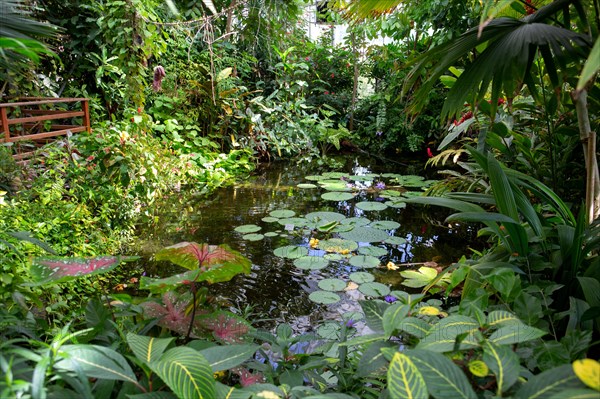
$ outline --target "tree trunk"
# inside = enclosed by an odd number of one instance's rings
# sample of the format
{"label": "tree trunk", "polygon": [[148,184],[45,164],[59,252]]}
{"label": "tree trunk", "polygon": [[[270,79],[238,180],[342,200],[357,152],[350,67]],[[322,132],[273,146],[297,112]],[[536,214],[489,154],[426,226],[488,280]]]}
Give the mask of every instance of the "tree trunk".
{"label": "tree trunk", "polygon": [[576,108],[581,142],[583,147],[584,157],[586,168],[586,191],[585,204],[588,215],[588,219],[590,223],[600,216],[600,177],[596,152],[596,133],[591,130],[587,106],[587,91],[584,89],[572,95]]}

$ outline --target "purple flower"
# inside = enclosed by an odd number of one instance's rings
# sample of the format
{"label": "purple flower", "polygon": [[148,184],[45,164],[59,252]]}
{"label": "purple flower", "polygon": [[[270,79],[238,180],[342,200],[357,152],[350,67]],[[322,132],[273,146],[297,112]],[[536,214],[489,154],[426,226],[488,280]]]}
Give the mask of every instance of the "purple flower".
{"label": "purple flower", "polygon": [[381,190],[386,188],[386,186],[384,182],[380,181],[379,180],[376,184],[375,182],[375,188]]}
{"label": "purple flower", "polygon": [[397,301],[397,298],[395,296],[391,295],[386,295],[384,298],[384,300],[388,303],[393,303]]}
{"label": "purple flower", "polygon": [[376,136],[382,136],[383,134],[383,132],[381,131],[377,131],[376,134]]}
{"label": "purple flower", "polygon": [[382,202],[386,199],[382,197],[377,197],[376,196],[375,201],[380,202]]}
{"label": "purple flower", "polygon": [[354,326],[355,322],[353,319],[349,319],[346,323],[346,327],[348,328],[352,328]]}

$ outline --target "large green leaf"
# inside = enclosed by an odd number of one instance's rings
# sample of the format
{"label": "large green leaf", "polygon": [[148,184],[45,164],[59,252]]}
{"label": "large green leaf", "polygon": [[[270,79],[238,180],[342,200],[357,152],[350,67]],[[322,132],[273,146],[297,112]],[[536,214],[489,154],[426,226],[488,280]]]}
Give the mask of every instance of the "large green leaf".
{"label": "large green leaf", "polygon": [[476,320],[467,316],[459,315],[452,315],[441,320],[430,329],[426,337],[420,341],[416,348],[419,349],[425,349],[437,352],[447,352],[455,350],[456,343],[458,337],[468,333],[467,337],[462,339],[460,346],[461,349],[477,347],[478,345],[470,334],[478,330],[479,324]]}
{"label": "large green leaf", "polygon": [[60,369],[74,371],[82,371],[89,378],[94,378],[110,380],[117,380],[126,381],[138,386],[137,377],[124,357],[114,350],[103,346],[83,344],[78,344],[74,345],[63,345],[60,349],[60,353],[63,358],[61,361],[57,362],[56,367]]}
{"label": "large green leaf", "polygon": [[388,362],[381,351],[382,348],[393,348],[395,345],[391,342],[379,341],[377,342],[373,342],[363,353],[358,363],[356,371],[358,377],[366,377],[373,374],[379,375],[384,373],[388,365]]}
{"label": "large green leaf", "polygon": [[583,69],[580,75],[577,86],[577,90],[582,90],[592,78],[600,69],[600,37],[598,37],[587,59]]}
{"label": "large green leaf", "polygon": [[431,328],[429,324],[423,320],[415,317],[407,317],[399,323],[397,327],[398,329],[414,336],[421,339],[425,337]]}
{"label": "large green leaf", "polygon": [[585,388],[585,386],[574,373],[572,366],[568,364],[551,369],[534,376],[518,390],[514,396],[515,399],[544,399],[560,393],[569,389]]}
{"label": "large green leaf", "polygon": [[477,397],[467,378],[460,368],[444,355],[426,350],[413,349],[404,352],[412,361],[423,377],[430,395],[437,399],[457,399],[461,398],[468,399],[476,399]]}
{"label": "large green leaf", "polygon": [[544,331],[524,324],[509,324],[498,329],[489,337],[489,341],[495,344],[502,345],[520,343],[539,338],[548,333]]}
{"label": "large green leaf", "polygon": [[482,345],[483,349],[483,360],[496,377],[497,395],[500,396],[516,382],[519,375],[519,359],[517,355],[510,347],[498,345],[486,340]]}
{"label": "large green leaf", "polygon": [[127,335],[127,342],[137,358],[146,364],[148,364],[159,359],[169,346],[174,339],[175,338],[159,338],[139,335],[129,332]]}
{"label": "large green leaf", "polygon": [[150,367],[169,387],[180,399],[213,399],[215,396],[215,383],[211,366],[205,358],[197,351],[187,347],[176,347],[165,352],[160,359],[150,363]]}
{"label": "large green leaf", "polygon": [[209,363],[212,368],[213,372],[230,369],[239,365],[253,356],[259,348],[258,345],[250,344],[233,344],[231,345],[215,346],[198,351]]}
{"label": "large green leaf", "polygon": [[383,316],[386,309],[390,306],[388,303],[378,300],[372,300],[368,301],[358,301],[362,309],[369,328],[376,332],[384,331],[383,322]]}
{"label": "large green leaf", "polygon": [[387,336],[391,336],[394,331],[398,329],[401,322],[405,319],[409,312],[411,308],[409,304],[403,304],[399,302],[396,302],[386,309],[383,316],[383,323],[384,331]]}
{"label": "large green leaf", "polygon": [[417,399],[429,397],[428,389],[423,376],[411,359],[406,355],[397,351],[393,357],[388,370],[387,379],[388,392],[391,399],[399,399],[412,398]]}

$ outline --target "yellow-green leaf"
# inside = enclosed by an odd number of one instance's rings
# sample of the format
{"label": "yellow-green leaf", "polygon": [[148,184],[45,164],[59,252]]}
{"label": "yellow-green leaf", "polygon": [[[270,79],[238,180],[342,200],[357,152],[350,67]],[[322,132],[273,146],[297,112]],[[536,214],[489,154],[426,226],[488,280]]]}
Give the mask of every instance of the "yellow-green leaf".
{"label": "yellow-green leaf", "polygon": [[589,387],[597,391],[600,391],[600,364],[598,361],[591,359],[587,358],[585,359],[577,360],[573,362],[573,370],[579,379]]}
{"label": "yellow-green leaf", "polygon": [[479,377],[484,377],[488,375],[489,373],[489,369],[487,365],[481,360],[474,360],[470,362],[469,361],[468,366],[469,370],[474,376]]}
{"label": "yellow-green leaf", "polygon": [[397,351],[393,357],[388,370],[388,383],[389,397],[392,399],[417,399],[428,398],[429,394],[423,377],[409,357]]}

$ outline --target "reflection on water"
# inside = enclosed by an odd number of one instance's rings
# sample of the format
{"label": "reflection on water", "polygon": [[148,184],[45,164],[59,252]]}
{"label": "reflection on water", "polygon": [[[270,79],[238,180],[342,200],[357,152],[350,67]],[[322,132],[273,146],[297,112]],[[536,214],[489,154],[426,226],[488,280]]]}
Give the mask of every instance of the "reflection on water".
{"label": "reflection on water", "polygon": [[[358,269],[343,262],[331,262],[326,269],[310,271],[296,269],[290,260],[273,256],[273,250],[284,245],[299,244],[308,245],[308,237],[266,237],[260,241],[245,241],[233,228],[245,224],[256,224],[263,227],[263,232],[274,231],[284,227],[266,223],[260,220],[273,210],[290,209],[301,215],[320,210],[339,212],[349,217],[366,217],[372,220],[392,220],[401,224],[394,232],[394,236],[406,238],[406,243],[397,246],[381,245],[388,253],[380,258],[383,266],[390,260],[396,264],[405,263],[435,261],[443,267],[456,261],[473,239],[474,233],[458,228],[449,229],[441,223],[447,215],[436,209],[411,206],[404,209],[389,208],[378,212],[366,212],[354,207],[354,203],[373,199],[373,194],[365,191],[352,201],[331,202],[321,200],[320,196],[324,191],[320,189],[302,189],[297,187],[297,183],[305,183],[304,176],[323,172],[307,165],[297,165],[289,162],[263,166],[244,182],[217,190],[209,199],[183,200],[184,196],[167,198],[161,212],[152,225],[142,228],[140,235],[139,251],[144,259],[142,267],[148,275],[162,277],[181,271],[177,267],[164,262],[153,262],[150,257],[157,249],[183,241],[214,244],[227,244],[253,261],[250,275],[236,276],[231,282],[215,284],[210,292],[225,299],[236,308],[242,309],[247,305],[254,306],[254,312],[265,318],[289,322],[299,331],[307,330],[325,315],[338,314],[356,310],[356,301],[362,294],[355,290],[347,292],[340,303],[326,308],[307,299],[310,292],[317,290],[318,281],[324,278],[336,277],[348,280],[348,275]],[[346,172],[357,174],[391,172],[415,175],[415,170],[383,170],[364,161],[359,165],[354,160]],[[379,281],[401,290],[399,272],[380,269],[369,269]]]}

